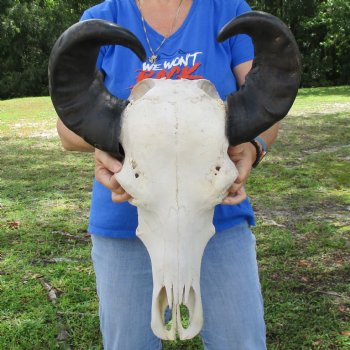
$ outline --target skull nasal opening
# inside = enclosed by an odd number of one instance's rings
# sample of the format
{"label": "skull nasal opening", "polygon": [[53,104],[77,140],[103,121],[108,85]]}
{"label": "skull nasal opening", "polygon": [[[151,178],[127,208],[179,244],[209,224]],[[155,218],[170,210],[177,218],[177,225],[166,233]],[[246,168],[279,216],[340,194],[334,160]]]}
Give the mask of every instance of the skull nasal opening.
{"label": "skull nasal opening", "polygon": [[183,329],[187,329],[189,327],[190,321],[190,312],[187,306],[183,304],[181,304],[180,307],[180,314],[181,324],[183,328]]}
{"label": "skull nasal opening", "polygon": [[194,310],[196,293],[191,285],[187,291],[184,285],[181,295],[180,294],[178,302],[175,302],[173,292],[174,292],[173,287],[169,288],[163,286],[160,290],[158,294],[156,302],[158,311],[158,316],[161,321],[164,331],[173,333],[177,333],[180,337],[184,330],[186,330],[191,326],[192,318]]}

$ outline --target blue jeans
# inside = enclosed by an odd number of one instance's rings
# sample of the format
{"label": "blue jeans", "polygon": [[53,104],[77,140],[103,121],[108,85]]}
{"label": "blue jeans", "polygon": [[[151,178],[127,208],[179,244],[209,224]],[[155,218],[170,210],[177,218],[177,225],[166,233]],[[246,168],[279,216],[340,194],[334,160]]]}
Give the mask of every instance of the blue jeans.
{"label": "blue jeans", "polygon": [[[266,350],[265,325],[263,317],[263,304],[259,281],[255,247],[255,238],[247,224],[242,224],[222,232],[215,234],[208,243],[204,253],[201,269],[201,289],[204,318],[204,326],[201,333],[205,350]],[[99,305],[100,324],[105,350],[158,350],[162,348],[160,339],[155,336],[150,328],[152,292],[152,277],[150,259],[146,249],[139,239],[117,239],[92,235],[93,248],[92,255],[96,276]]]}

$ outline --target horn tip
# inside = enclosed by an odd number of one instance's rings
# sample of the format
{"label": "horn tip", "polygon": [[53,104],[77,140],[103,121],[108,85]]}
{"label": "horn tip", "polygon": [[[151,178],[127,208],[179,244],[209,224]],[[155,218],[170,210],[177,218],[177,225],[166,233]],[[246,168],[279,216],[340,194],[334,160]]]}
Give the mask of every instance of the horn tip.
{"label": "horn tip", "polygon": [[142,48],[143,49],[142,52],[141,51],[138,55],[139,59],[143,62],[146,62],[147,57],[146,54],[145,50]]}

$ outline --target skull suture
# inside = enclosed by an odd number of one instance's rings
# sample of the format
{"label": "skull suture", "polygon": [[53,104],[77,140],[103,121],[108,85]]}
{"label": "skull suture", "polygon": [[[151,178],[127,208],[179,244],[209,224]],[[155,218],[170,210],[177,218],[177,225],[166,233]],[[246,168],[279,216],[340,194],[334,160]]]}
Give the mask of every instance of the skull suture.
{"label": "skull suture", "polygon": [[[252,70],[246,77],[245,87],[226,96],[227,112],[212,85],[206,81],[143,81],[133,89],[129,101],[121,100],[111,95],[104,87],[102,74],[95,67],[100,45],[122,45],[132,49],[140,59],[145,60],[145,51],[141,43],[131,32],[112,23],[100,20],[89,20],[75,24],[63,33],[52,50],[49,63],[50,94],[57,113],[67,127],[97,148],[119,156],[119,141],[123,144],[126,154],[122,171],[116,177],[133,198],[132,202],[138,206],[139,218],[138,234],[148,250],[151,258],[154,283],[152,315],[152,327],[156,335],[164,339],[174,339],[177,330],[181,339],[191,338],[199,332],[202,324],[202,312],[199,283],[200,262],[204,248],[214,231],[212,223],[213,208],[225,195],[227,190],[238,174],[227,154],[227,147],[249,141],[284,117],[295,99],[300,81],[300,56],[297,45],[291,32],[280,20],[273,16],[262,12],[250,12],[237,17],[223,28],[217,37],[220,42],[240,33],[251,35],[254,43],[255,58]],[[186,330],[181,327],[179,304],[187,305],[190,312],[190,325]],[[163,315],[167,304],[173,309],[173,325],[169,331],[164,328]]]}
{"label": "skull suture", "polygon": [[[200,293],[200,266],[204,249],[214,230],[212,222],[215,205],[221,202],[237,175],[237,171],[227,154],[228,141],[225,135],[226,113],[224,105],[210,82],[201,80],[197,81],[145,80],[135,87],[130,98],[130,103],[123,113],[120,141],[125,151],[125,158],[122,170],[116,176],[120,184],[133,198],[131,202],[138,207],[138,222],[137,235],[143,241],[151,257],[153,277],[152,328],[155,334],[162,339],[174,339],[177,330],[181,339],[189,339],[196,335],[202,327],[202,309]],[[188,307],[190,318],[188,327],[183,329],[180,319],[180,303]],[[172,309],[172,325],[170,331],[164,328],[164,312],[167,305]],[[145,94],[139,97],[140,90]]]}

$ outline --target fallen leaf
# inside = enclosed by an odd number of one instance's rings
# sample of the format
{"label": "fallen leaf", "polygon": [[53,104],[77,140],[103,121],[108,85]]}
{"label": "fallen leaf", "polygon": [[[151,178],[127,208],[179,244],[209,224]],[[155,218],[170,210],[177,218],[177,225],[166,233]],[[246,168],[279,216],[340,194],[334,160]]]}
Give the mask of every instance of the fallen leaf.
{"label": "fallen leaf", "polygon": [[18,229],[21,223],[19,222],[21,221],[8,221],[7,224],[9,228],[14,229]]}
{"label": "fallen leaf", "polygon": [[277,222],[271,219],[266,219],[268,220],[263,220],[262,226],[270,226],[285,227],[285,225],[277,223]]}
{"label": "fallen leaf", "polygon": [[63,342],[68,340],[69,338],[69,334],[66,329],[61,329],[58,335],[57,334],[57,339],[59,342]]}
{"label": "fallen leaf", "polygon": [[299,266],[304,267],[310,267],[311,265],[311,263],[306,260],[299,260],[298,263]]}
{"label": "fallen leaf", "polygon": [[350,307],[346,307],[345,305],[340,305],[338,308],[339,311],[345,313],[350,313]]}

